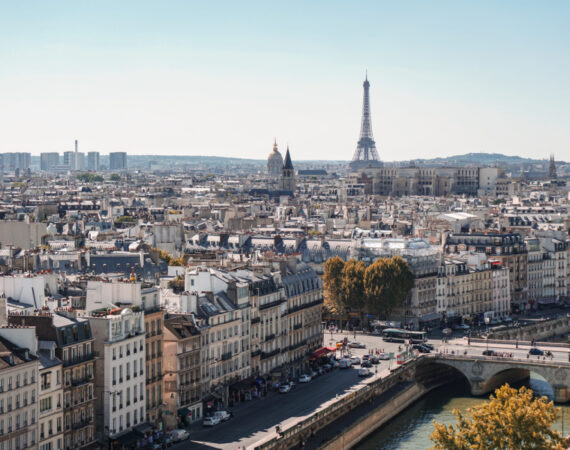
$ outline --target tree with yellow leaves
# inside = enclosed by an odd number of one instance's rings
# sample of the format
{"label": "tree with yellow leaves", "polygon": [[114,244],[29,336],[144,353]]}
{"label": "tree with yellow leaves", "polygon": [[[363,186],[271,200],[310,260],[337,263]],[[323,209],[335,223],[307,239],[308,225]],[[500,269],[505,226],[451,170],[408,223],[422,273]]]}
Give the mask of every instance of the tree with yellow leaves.
{"label": "tree with yellow leaves", "polygon": [[506,384],[496,390],[494,395],[490,395],[490,401],[468,409],[465,415],[457,410],[453,410],[457,420],[456,425],[450,425],[434,422],[434,430],[430,437],[435,444],[434,450],[472,450],[503,449],[507,450],[530,449],[552,449],[561,450],[566,448],[565,441],[559,433],[551,428],[558,415],[558,409],[545,397],[538,398],[533,396],[532,390],[523,387],[517,390]]}
{"label": "tree with yellow leaves", "polygon": [[336,256],[328,259],[324,264],[323,286],[324,302],[324,307],[330,312],[333,317],[342,318],[345,314],[345,305],[343,300],[342,283],[342,274],[345,262],[340,257]]}

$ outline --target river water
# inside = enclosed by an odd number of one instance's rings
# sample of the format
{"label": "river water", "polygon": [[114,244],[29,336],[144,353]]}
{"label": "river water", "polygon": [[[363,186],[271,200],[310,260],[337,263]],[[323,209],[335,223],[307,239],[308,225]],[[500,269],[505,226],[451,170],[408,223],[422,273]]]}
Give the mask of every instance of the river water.
{"label": "river water", "polygon": [[[428,394],[401,414],[377,431],[355,448],[359,450],[385,450],[389,449],[426,450],[433,446],[433,442],[428,438],[433,430],[433,421],[449,423],[456,421],[452,411],[458,409],[463,412],[488,398],[489,397],[471,397],[466,386],[462,385],[442,387]],[[540,377],[532,373],[529,383],[534,392],[539,395],[545,395],[552,399],[553,392],[549,384]],[[570,434],[570,406],[560,406],[563,410],[564,424],[563,430],[565,435]],[[562,421],[560,416],[553,427],[562,432]]]}

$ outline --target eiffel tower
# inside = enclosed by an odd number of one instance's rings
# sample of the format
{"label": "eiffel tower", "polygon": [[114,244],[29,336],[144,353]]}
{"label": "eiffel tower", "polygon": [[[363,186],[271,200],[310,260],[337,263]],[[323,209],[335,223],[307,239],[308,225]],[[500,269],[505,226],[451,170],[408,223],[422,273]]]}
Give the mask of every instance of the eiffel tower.
{"label": "eiffel tower", "polygon": [[362,116],[360,136],[357,145],[357,147],[352,160],[349,166],[351,170],[356,170],[371,167],[382,167],[383,165],[379,158],[372,132],[370,109],[369,89],[370,85],[366,75],[363,85],[364,91]]}

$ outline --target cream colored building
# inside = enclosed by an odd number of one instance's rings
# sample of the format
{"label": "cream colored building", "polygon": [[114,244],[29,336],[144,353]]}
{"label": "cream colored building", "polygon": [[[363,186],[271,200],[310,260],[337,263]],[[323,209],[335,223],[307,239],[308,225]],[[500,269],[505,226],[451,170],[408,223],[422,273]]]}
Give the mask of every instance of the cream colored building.
{"label": "cream colored building", "polygon": [[15,328],[11,327],[0,327],[0,449],[38,449],[38,378],[40,363],[36,355],[37,349],[37,344],[34,327]]}
{"label": "cream colored building", "polygon": [[39,350],[38,354],[40,359],[39,380],[39,450],[58,450],[63,449],[63,443],[64,439],[63,430],[63,402],[62,361],[55,356],[56,344],[52,341],[39,341]]}

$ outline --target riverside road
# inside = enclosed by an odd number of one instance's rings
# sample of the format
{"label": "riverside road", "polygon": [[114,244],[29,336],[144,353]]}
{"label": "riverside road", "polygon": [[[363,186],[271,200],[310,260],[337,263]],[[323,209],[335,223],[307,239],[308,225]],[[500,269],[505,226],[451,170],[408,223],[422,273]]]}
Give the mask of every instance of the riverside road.
{"label": "riverside road", "polygon": [[[239,404],[232,408],[234,418],[213,427],[204,427],[198,422],[189,427],[191,442],[178,443],[172,449],[193,448],[231,449],[244,448],[253,448],[255,443],[275,435],[275,428],[278,424],[282,429],[286,429],[328,405],[338,397],[345,395],[380,377],[384,379],[389,373],[389,365],[395,367],[396,361],[382,361],[379,365],[373,366],[371,370],[377,372],[374,376],[363,380],[357,376],[357,369],[335,369],[307,383],[298,383],[292,391],[286,394],[280,394],[276,392],[269,392],[267,396]],[[352,342],[357,341],[365,345],[367,349],[349,349],[352,355],[361,356],[376,349],[397,353],[400,344],[384,342],[380,336],[367,335],[337,334],[325,333],[324,344],[329,345],[346,337]],[[442,343],[441,339],[433,339],[429,341],[440,352],[474,355],[480,356],[487,347],[486,342],[468,343],[467,338],[457,337],[451,339],[446,343]],[[512,353],[514,359],[526,359],[530,346],[519,344],[518,349],[514,343],[503,345],[489,343],[488,348],[499,352]],[[569,361],[569,348],[544,346],[539,348],[552,351],[555,361]],[[529,358],[538,359],[537,355]]]}

